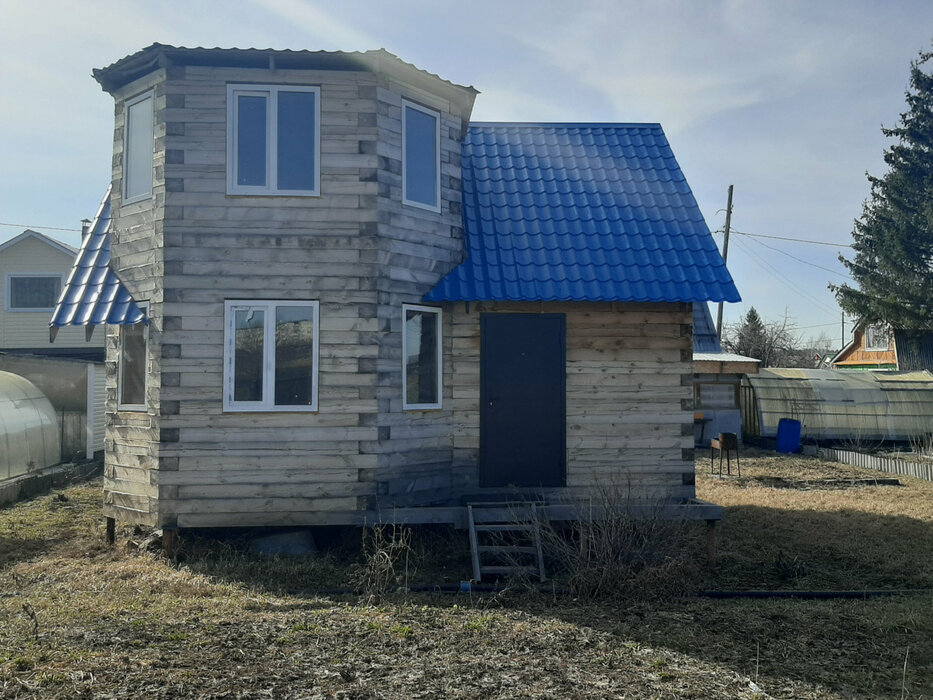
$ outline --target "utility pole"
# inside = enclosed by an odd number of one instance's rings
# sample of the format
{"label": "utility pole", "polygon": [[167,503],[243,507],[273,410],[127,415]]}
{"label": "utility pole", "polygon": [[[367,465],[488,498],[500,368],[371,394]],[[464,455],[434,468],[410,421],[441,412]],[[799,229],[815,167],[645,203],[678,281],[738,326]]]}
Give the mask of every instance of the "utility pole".
{"label": "utility pole", "polygon": [[844,310],[841,314],[841,340],[840,349],[845,348],[846,344],[845,337],[845,314]]}
{"label": "utility pole", "polygon": [[[728,196],[724,232],[723,261],[727,263],[732,209],[733,193],[733,184],[728,187]],[[722,338],[723,301],[720,301],[718,306],[717,323],[717,335]]]}

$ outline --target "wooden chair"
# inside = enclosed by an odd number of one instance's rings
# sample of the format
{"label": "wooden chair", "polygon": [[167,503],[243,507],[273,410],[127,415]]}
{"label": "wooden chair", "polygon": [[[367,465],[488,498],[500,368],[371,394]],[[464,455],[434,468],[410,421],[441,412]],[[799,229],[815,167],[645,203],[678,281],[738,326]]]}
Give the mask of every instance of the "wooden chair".
{"label": "wooden chair", "polygon": [[718,437],[711,440],[710,452],[711,474],[714,473],[713,458],[713,452],[714,448],[719,450],[720,461],[719,462],[719,477],[722,478],[722,471],[723,455],[725,454],[727,466],[727,475],[731,475],[731,452],[735,454],[738,472],[738,476],[741,477],[741,471],[739,459],[737,434],[733,433],[720,433]]}

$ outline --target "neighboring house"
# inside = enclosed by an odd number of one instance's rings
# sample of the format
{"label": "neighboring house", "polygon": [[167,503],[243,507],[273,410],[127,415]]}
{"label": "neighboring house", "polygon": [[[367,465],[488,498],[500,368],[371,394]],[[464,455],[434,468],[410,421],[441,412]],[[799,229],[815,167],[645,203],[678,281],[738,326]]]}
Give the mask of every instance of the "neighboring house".
{"label": "neighboring house", "polygon": [[854,331],[852,341],[830,360],[830,366],[835,369],[846,370],[896,370],[900,371],[933,370],[933,333],[926,331],[910,331],[893,329],[886,324],[861,325]]}
{"label": "neighboring house", "polygon": [[708,307],[706,303],[695,303],[694,308],[694,381],[695,437],[698,444],[708,446],[711,439],[724,432],[736,433],[741,441],[743,435],[740,402],[741,383],[744,375],[755,374],[759,371],[760,360],[723,351],[720,338],[717,332]]}
{"label": "neighboring house", "polygon": [[49,316],[55,306],[75,259],[76,249],[38,232],[28,229],[14,238],[0,245],[0,352],[43,355],[100,361],[104,359],[104,334],[100,333],[89,341],[80,329],[64,329],[54,345],[49,340]]}
{"label": "neighboring house", "polygon": [[108,428],[105,487],[105,516],[168,528],[359,523],[385,518],[419,522],[464,522],[464,501],[532,492],[554,504],[588,497],[594,487],[618,485],[635,502],[679,504],[685,517],[717,517],[714,507],[694,504],[692,304],[711,300],[739,301],[738,294],[659,124],[470,124],[475,89],[448,82],[381,50],[360,53],[176,48],[155,44],[93,74],[116,101],[113,186],[78,257],[75,275],[53,320],[54,325],[112,323],[108,331]]}

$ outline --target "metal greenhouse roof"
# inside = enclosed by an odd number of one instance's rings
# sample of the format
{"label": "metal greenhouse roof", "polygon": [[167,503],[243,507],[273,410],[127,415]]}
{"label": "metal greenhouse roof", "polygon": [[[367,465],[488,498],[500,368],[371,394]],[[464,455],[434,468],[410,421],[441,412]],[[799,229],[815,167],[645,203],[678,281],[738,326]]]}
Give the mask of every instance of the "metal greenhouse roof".
{"label": "metal greenhouse roof", "polygon": [[761,436],[776,437],[779,419],[786,418],[801,420],[803,437],[821,440],[904,440],[930,433],[933,426],[933,374],[927,371],[909,372],[872,371],[852,372],[824,369],[761,369],[758,375],[747,375],[747,381],[753,389],[753,405],[744,407],[746,430],[750,419],[754,420]]}
{"label": "metal greenhouse roof", "polygon": [[741,301],[738,292],[659,124],[543,124],[473,123],[470,127],[462,148],[463,214],[467,259],[425,296],[428,301],[486,300],[661,301]]}
{"label": "metal greenhouse roof", "polygon": [[53,340],[58,328],[69,326],[87,326],[90,333],[94,325],[111,324],[132,325],[146,320],[146,316],[132,298],[109,264],[111,255],[109,231],[111,220],[110,187],[108,189],[88,231],[83,239],[72,269],[50,320],[50,336]]}

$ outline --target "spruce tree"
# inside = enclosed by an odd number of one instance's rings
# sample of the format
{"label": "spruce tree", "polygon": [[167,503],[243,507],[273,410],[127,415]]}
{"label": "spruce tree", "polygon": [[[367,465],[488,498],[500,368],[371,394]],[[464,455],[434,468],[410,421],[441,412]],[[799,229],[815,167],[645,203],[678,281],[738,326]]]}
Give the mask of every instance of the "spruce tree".
{"label": "spruce tree", "polygon": [[730,352],[762,360],[767,351],[766,328],[757,311],[754,307],[750,307],[746,314],[742,316],[737,324],[731,328],[727,338],[722,339],[724,346]]}
{"label": "spruce tree", "polygon": [[853,260],[839,257],[849,270],[856,285],[831,286],[842,308],[865,323],[885,322],[902,329],[933,329],[933,74],[924,70],[933,64],[933,52],[923,52],[911,65],[909,87],[906,93],[907,111],[901,114],[898,126],[882,129],[885,136],[895,139],[895,143],[885,150],[884,157],[889,171],[881,177],[868,176],[872,192],[854,226]]}

